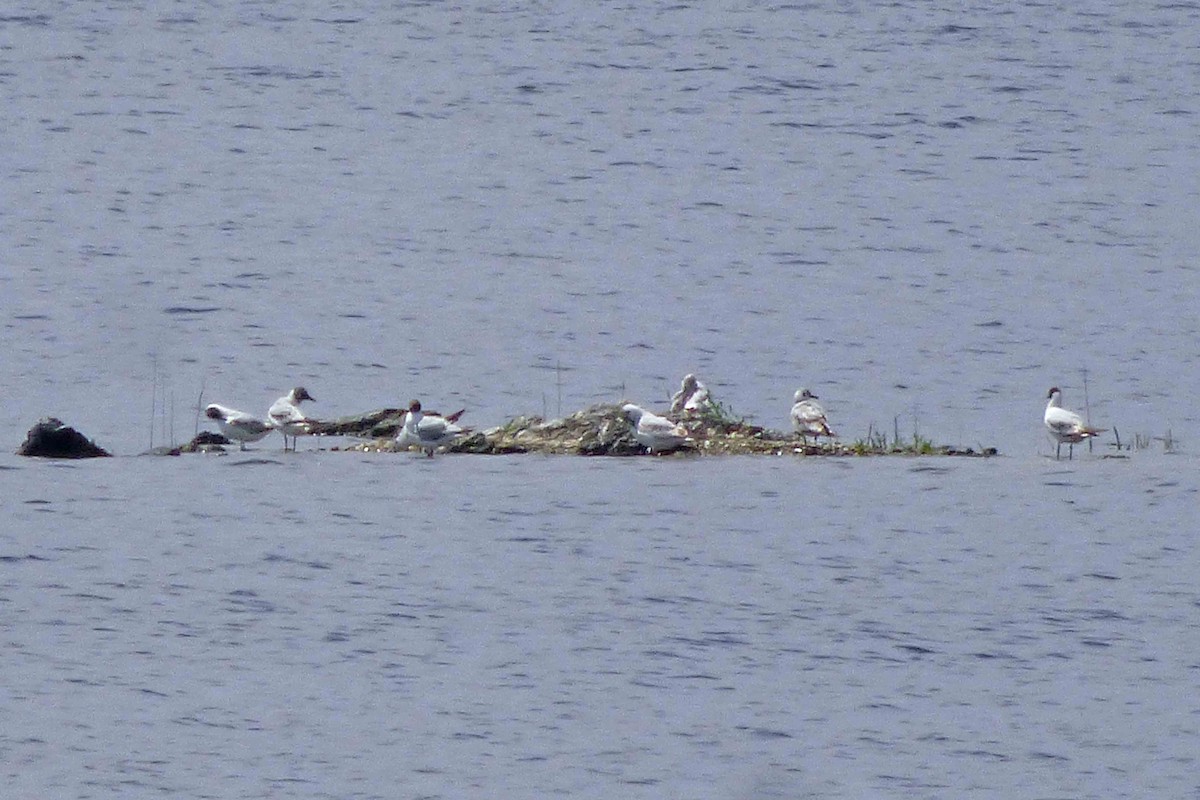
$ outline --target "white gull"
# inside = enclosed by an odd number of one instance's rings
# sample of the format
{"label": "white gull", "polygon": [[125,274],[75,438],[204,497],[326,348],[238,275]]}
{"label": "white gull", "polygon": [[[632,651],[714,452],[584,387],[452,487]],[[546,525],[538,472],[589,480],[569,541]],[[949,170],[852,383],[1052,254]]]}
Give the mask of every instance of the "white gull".
{"label": "white gull", "polygon": [[811,435],[815,438],[822,436],[834,438],[835,434],[829,427],[827,422],[826,413],[822,406],[817,402],[818,397],[805,388],[801,388],[795,392],[793,405],[790,412],[790,416],[794,429],[802,438],[803,443],[807,443],[807,437]]}
{"label": "white gull", "polygon": [[649,412],[634,404],[624,404],[621,410],[632,425],[635,439],[653,453],[668,452],[676,449],[691,441],[687,430],[682,426],[664,417]]}
{"label": "white gull", "polygon": [[430,458],[438,447],[450,443],[459,436],[469,433],[471,429],[460,427],[452,421],[461,415],[461,411],[448,417],[431,414],[423,414],[420,402],[413,399],[404,417],[403,423],[395,440],[400,447],[406,449],[416,446],[422,448]]}
{"label": "white gull", "polygon": [[241,450],[245,450],[248,442],[256,442],[262,439],[276,428],[273,424],[256,417],[251,414],[217,404],[211,404],[206,407],[205,412],[206,417],[215,421],[222,434],[227,438],[238,442]]}
{"label": "white gull", "polygon": [[1060,458],[1061,443],[1069,443],[1069,459],[1073,459],[1073,444],[1095,436],[1108,429],[1095,428],[1086,424],[1080,415],[1061,407],[1061,390],[1057,387],[1052,387],[1047,394],[1048,401],[1044,415],[1044,423],[1051,435],[1056,441],[1056,460]]}
{"label": "white gull", "polygon": [[296,437],[309,434],[311,425],[317,421],[306,416],[299,407],[300,403],[306,400],[314,401],[313,397],[308,393],[304,387],[295,387],[286,395],[275,401],[269,409],[268,416],[272,424],[280,430],[284,437],[284,450],[288,450],[288,437],[292,436],[292,450],[296,449]]}
{"label": "white gull", "polygon": [[673,395],[670,412],[674,414],[685,412],[700,412],[705,410],[710,406],[711,402],[709,391],[705,385],[692,374],[688,374],[683,379],[680,390]]}

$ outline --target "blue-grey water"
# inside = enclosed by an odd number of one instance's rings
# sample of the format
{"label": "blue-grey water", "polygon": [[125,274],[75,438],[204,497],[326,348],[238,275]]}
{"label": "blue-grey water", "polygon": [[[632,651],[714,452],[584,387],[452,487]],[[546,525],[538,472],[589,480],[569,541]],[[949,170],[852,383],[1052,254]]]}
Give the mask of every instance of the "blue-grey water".
{"label": "blue-grey water", "polygon": [[[0,12],[0,439],[10,453],[39,416],[58,415],[119,455],[116,459],[64,464],[0,456],[0,774],[13,797],[1135,798],[1197,796],[1200,714],[1197,406],[1199,391],[1200,4],[1132,2],[947,6],[920,3],[566,4],[14,3]],[[421,399],[478,427],[625,398],[659,408],[685,372],[696,372],[734,413],[782,429],[796,387],[813,388],[846,441],[883,429],[957,445],[999,447],[999,459],[601,459],[350,454],[307,440],[286,456],[277,437],[228,456],[138,457],[149,447],[191,438],[200,401],[259,411],[298,382],[317,398],[311,413],[331,417]],[[1049,385],[1110,433],[1058,463],[1039,421]]]}

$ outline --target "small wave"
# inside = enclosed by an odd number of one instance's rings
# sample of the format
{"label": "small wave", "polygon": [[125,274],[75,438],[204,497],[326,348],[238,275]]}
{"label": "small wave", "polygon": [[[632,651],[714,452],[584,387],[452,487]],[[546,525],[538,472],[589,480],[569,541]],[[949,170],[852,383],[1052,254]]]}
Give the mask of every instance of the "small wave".
{"label": "small wave", "polygon": [[51,20],[50,14],[32,14],[30,15],[0,15],[0,24],[16,24],[32,26],[45,26],[49,24]]}
{"label": "small wave", "polygon": [[219,307],[201,307],[179,306],[172,306],[164,309],[164,313],[173,315],[188,314],[204,314],[223,310]]}

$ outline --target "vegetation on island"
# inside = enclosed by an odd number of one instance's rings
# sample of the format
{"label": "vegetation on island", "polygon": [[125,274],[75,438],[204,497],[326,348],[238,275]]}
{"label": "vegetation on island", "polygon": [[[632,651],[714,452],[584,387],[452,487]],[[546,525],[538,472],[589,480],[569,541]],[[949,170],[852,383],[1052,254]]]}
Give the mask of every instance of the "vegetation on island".
{"label": "vegetation on island", "polygon": [[[986,456],[997,455],[996,448],[960,448],[938,445],[916,434],[909,440],[889,436],[871,427],[866,438],[852,442],[803,440],[794,433],[773,430],[747,422],[723,404],[714,402],[701,411],[668,416],[688,430],[691,439],[674,455],[802,455],[825,456],[912,455]],[[561,418],[547,420],[536,416],[518,416],[499,426],[471,433],[445,448],[448,452],[480,454],[507,454],[530,453],[621,456],[643,455],[647,450],[634,439],[631,426],[617,403],[595,405]],[[379,438],[378,430],[391,430],[392,420],[383,411],[362,415],[363,433],[356,433],[350,418],[337,422],[336,431],[343,435],[363,435],[372,439],[342,449],[363,451],[396,450],[391,438]]]}
{"label": "vegetation on island", "polygon": [[[712,401],[700,409],[667,415],[688,431],[688,440],[668,456],[733,455],[873,456],[884,455],[937,456],[996,456],[996,447],[959,448],[936,444],[914,432],[911,439],[902,439],[896,423],[892,437],[872,425],[864,438],[845,443],[837,439],[817,440],[752,424],[720,402]],[[633,429],[622,408],[622,404],[598,404],[563,417],[548,420],[535,416],[518,416],[499,426],[468,433],[444,448],[447,452],[477,454],[507,454],[536,453],[593,456],[644,456],[647,448],[635,439]],[[403,422],[405,409],[389,408],[312,424],[309,435],[355,438],[359,441],[331,449],[362,452],[394,452],[402,449],[394,440]],[[20,454],[56,457],[73,457],[108,454],[57,420],[47,420],[33,428]],[[153,453],[175,455],[185,453],[222,451],[232,443],[219,433],[201,430],[187,445],[153,448]],[[59,442],[65,432],[74,436],[65,448]]]}

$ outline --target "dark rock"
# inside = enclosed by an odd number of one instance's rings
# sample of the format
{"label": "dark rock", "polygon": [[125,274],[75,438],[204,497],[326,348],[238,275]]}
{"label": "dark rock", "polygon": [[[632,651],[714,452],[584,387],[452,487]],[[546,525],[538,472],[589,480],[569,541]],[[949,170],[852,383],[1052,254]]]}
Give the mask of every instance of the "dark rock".
{"label": "dark rock", "polygon": [[73,459],[104,457],[111,457],[110,453],[101,448],[76,430],[56,418],[48,418],[40,421],[27,433],[26,439],[17,452],[18,456]]}
{"label": "dark rock", "polygon": [[208,431],[201,431],[189,442],[182,446],[153,451],[157,454],[177,456],[186,453],[225,452],[225,446],[234,444],[231,440],[219,433]]}
{"label": "dark rock", "polygon": [[234,443],[222,434],[209,431],[200,431],[184,448],[196,449],[201,446],[212,445],[231,445]]}
{"label": "dark rock", "polygon": [[226,447],[235,443],[220,433],[208,431],[201,431],[191,440],[183,445],[169,446],[159,446],[147,451],[142,455],[167,456],[178,456],[189,453],[222,453],[226,451]]}
{"label": "dark rock", "polygon": [[392,438],[398,433],[407,409],[388,408],[340,418],[334,420],[313,422],[309,427],[310,435],[325,436],[333,435],[372,438]]}
{"label": "dark rock", "polygon": [[[308,428],[311,436],[346,436],[375,439],[392,438],[399,433],[407,408],[387,408],[326,421],[313,421]],[[446,417],[452,421],[456,421],[463,415],[464,409]],[[434,410],[425,410],[426,416],[445,416]]]}

